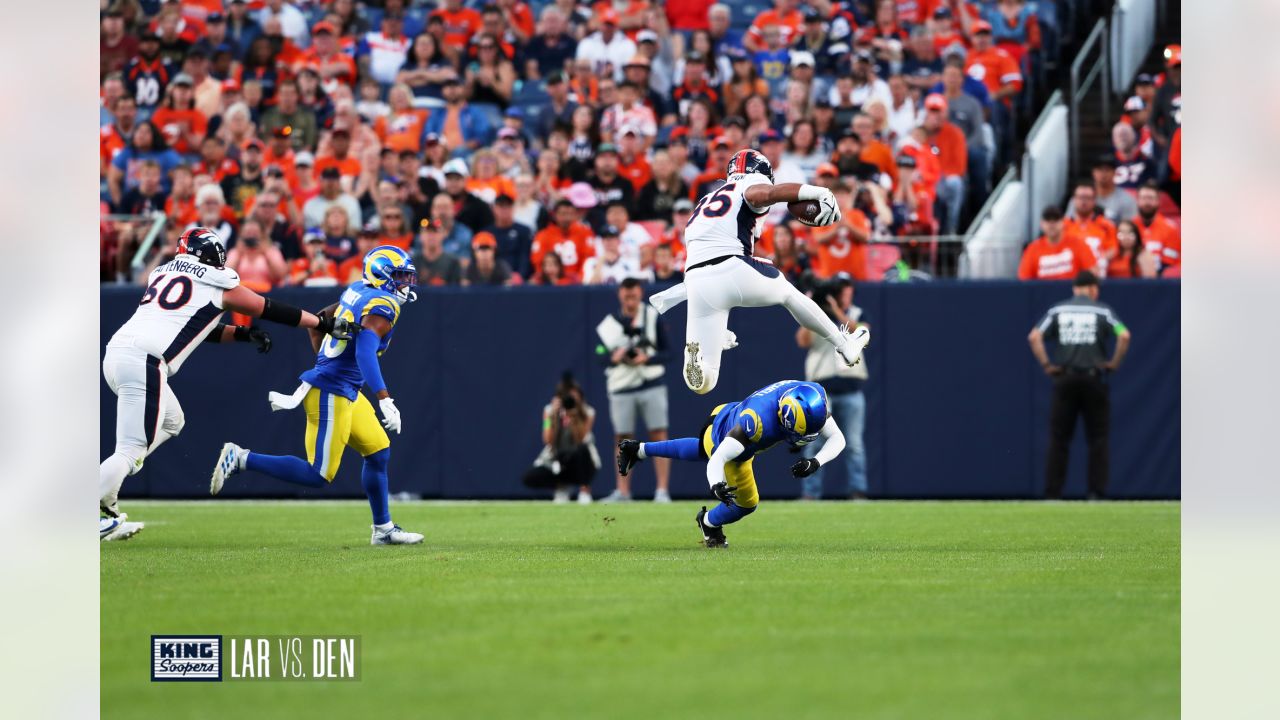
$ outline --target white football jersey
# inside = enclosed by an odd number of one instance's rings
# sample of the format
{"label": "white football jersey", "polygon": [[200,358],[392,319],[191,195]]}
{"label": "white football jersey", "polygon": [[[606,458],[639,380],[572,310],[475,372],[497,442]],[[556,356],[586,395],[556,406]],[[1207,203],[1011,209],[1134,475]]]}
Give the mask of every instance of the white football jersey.
{"label": "white football jersey", "polygon": [[230,269],[220,269],[201,263],[192,256],[180,255],[173,260],[157,267],[150,275],[147,287],[135,313],[111,338],[107,347],[133,347],[165,360],[168,376],[174,375],[186,358],[206,336],[223,313],[223,293],[240,285],[238,274]]}
{"label": "white football jersey", "polygon": [[751,255],[759,230],[760,220],[769,208],[754,208],[745,200],[744,193],[747,188],[760,184],[770,184],[769,179],[760,173],[731,175],[721,187],[703,197],[696,206],[687,226],[684,237],[686,248],[686,267],[727,255]]}

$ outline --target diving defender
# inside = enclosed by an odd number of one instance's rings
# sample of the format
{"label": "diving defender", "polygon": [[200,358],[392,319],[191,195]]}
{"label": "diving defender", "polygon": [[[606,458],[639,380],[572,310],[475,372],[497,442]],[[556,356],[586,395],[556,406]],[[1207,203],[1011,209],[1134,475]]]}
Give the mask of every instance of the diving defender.
{"label": "diving defender", "polygon": [[698,436],[656,442],[620,441],[617,468],[625,476],[637,462],[649,457],[664,457],[692,461],[704,460],[711,492],[722,502],[709,511],[704,506],[695,518],[707,548],[722,548],[728,545],[722,526],[738,521],[755,510],[760,500],[751,463],[755,456],[781,442],[800,448],[821,437],[826,441],[814,458],[800,460],[792,465],[791,472],[796,479],[806,477],[836,457],[845,447],[844,436],[831,416],[826,391],[817,383],[789,380],[772,384],[757,391],[742,401],[720,405],[714,409]]}
{"label": "diving defender", "polygon": [[[302,383],[292,396],[270,393],[272,410],[291,409],[304,404],[306,415],[305,445],[307,457],[268,455],[251,451],[229,442],[224,445],[211,478],[210,493],[218,495],[228,477],[243,470],[256,471],[284,481],[315,488],[323,487],[335,478],[344,448],[351,447],[363,457],[362,481],[373,515],[372,545],[402,545],[422,543],[424,535],[405,531],[392,521],[389,509],[388,470],[391,443],[386,431],[401,433],[401,416],[383,381],[379,359],[390,343],[402,306],[415,299],[416,269],[407,253],[395,246],[379,246],[365,255],[363,279],[347,287],[331,311],[359,327],[353,341],[312,332],[312,344],[318,355],[314,368],[300,375]],[[370,401],[360,391],[365,384],[376,397],[383,418],[380,426]]]}
{"label": "diving defender", "polygon": [[814,221],[820,227],[838,222],[842,217],[833,195],[829,189],[806,184],[788,183],[774,185],[771,163],[760,152],[750,149],[738,151],[729,162],[726,183],[702,198],[695,208],[685,231],[687,256],[684,282],[651,297],[650,301],[662,314],[678,303],[688,300],[684,374],[686,385],[697,394],[707,394],[717,385],[722,351],[736,346],[736,340],[728,330],[729,313],[732,308],[783,305],[801,325],[832,343],[848,367],[857,363],[870,338],[868,329],[859,326],[850,336],[847,328],[838,328],[811,299],[798,290],[770,262],[753,256],[754,244],[761,230],[761,220],[773,203],[815,200],[821,209]]}
{"label": "diving defender", "polygon": [[225,268],[226,249],[217,235],[206,227],[194,227],[179,237],[174,259],[153,269],[135,314],[109,339],[103,361],[103,375],[117,399],[116,442],[113,454],[100,464],[100,541],[124,540],[142,530],[143,523],[131,522],[118,510],[117,497],[126,477],[138,473],[147,457],[162,443],[182,432],[186,417],[168,381],[202,342],[253,342],[262,353],[270,350],[271,338],[260,328],[231,325],[218,322],[224,311],[231,311],[291,326],[314,329],[337,336],[350,336],[350,325],[325,314],[316,315],[264,297],[241,285],[236,271]]}

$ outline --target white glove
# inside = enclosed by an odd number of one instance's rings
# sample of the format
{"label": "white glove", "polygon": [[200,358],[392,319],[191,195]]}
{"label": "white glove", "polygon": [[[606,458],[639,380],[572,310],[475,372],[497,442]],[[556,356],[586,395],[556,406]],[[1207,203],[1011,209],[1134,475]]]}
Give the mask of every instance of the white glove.
{"label": "white glove", "polygon": [[816,199],[821,206],[821,210],[814,220],[815,224],[819,226],[828,226],[837,223],[843,218],[835,198],[833,194],[830,190],[823,188],[823,192]]}
{"label": "white glove", "polygon": [[400,435],[401,429],[401,416],[392,398],[388,397],[380,400],[379,405],[383,418],[382,425],[389,431]]}

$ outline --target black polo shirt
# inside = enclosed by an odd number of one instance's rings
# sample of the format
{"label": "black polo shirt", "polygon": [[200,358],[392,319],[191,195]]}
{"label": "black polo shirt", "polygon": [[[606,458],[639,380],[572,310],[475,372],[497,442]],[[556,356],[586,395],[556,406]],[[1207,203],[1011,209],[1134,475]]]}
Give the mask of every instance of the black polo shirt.
{"label": "black polo shirt", "polygon": [[1126,328],[1109,306],[1084,296],[1073,296],[1052,306],[1037,325],[1046,340],[1056,341],[1052,353],[1053,363],[1067,369],[1084,370],[1095,369],[1108,359],[1106,343]]}

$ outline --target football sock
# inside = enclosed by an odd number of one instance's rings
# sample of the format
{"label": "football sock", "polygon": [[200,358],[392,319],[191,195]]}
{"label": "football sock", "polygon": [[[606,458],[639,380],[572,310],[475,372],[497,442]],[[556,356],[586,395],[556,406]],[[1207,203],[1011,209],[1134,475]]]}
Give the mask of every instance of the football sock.
{"label": "football sock", "polygon": [[100,464],[99,495],[102,502],[108,506],[114,503],[124,480],[128,476],[131,463],[128,458],[121,454],[114,453]]}
{"label": "football sock", "polygon": [[379,531],[384,533],[390,531],[394,527],[394,523],[387,521],[386,523],[376,524],[374,526],[375,529]]}
{"label": "football sock", "polygon": [[255,452],[249,452],[244,461],[245,470],[257,471],[288,482],[314,488],[321,488],[327,484],[325,478],[315,471],[307,461],[301,458],[293,456],[281,456],[267,455]]}
{"label": "football sock", "polygon": [[361,480],[370,504],[374,525],[390,524],[391,519],[389,508],[389,500],[387,468],[391,449],[385,448],[365,457],[362,472]]}
{"label": "football sock", "polygon": [[752,513],[756,508],[755,506],[747,508],[736,505],[722,503],[711,509],[706,518],[706,524],[709,526],[721,526],[733,523]]}
{"label": "football sock", "polygon": [[639,443],[637,454],[637,459],[644,459],[648,456],[645,447],[646,443]]}
{"label": "football sock", "polygon": [[819,307],[813,300],[797,290],[789,294],[783,305],[798,323],[827,340],[838,347],[842,345],[844,341],[839,329],[835,324]]}
{"label": "football sock", "polygon": [[695,461],[700,459],[699,448],[699,442],[697,438],[680,438],[672,440],[642,443],[642,457],[660,457],[673,458],[682,460]]}

